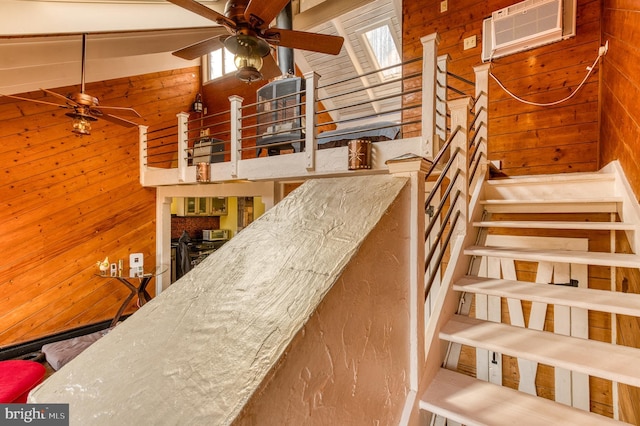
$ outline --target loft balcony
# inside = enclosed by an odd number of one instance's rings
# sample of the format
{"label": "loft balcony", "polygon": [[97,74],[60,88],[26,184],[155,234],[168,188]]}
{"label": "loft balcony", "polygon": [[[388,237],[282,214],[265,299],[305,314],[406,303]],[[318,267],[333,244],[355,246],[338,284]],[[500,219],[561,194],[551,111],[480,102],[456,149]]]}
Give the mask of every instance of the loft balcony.
{"label": "loft balcony", "polygon": [[[316,73],[310,72],[301,77],[284,77],[258,89],[255,101],[250,103],[237,96],[229,97],[229,109],[194,118],[187,113],[177,114],[177,121],[158,128],[140,127],[140,182],[147,187],[193,184],[201,182],[268,181],[286,180],[365,173],[387,173],[386,161],[409,152],[427,158],[433,157],[446,137],[447,116],[446,111],[447,80],[446,57],[436,58],[436,35],[423,37],[423,57],[414,58],[389,68],[337,81],[325,81]],[[348,142],[353,140],[364,141],[361,147],[371,146],[371,158],[350,167]],[[391,68],[399,70],[393,78],[383,78],[381,72]],[[206,169],[206,179],[198,178],[197,168]]]}

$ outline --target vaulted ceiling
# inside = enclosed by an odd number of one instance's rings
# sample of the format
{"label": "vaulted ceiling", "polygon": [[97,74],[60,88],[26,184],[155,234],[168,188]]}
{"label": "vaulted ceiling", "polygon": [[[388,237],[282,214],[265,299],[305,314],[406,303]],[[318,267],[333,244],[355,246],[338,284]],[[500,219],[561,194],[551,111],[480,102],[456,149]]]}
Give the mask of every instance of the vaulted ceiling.
{"label": "vaulted ceiling", "polygon": [[[162,0],[3,0],[0,4],[0,94],[17,94],[44,88],[50,89],[79,83],[81,72],[81,33],[88,33],[85,77],[87,82],[103,80],[198,65],[198,60],[191,62],[172,56],[170,52],[213,35],[215,23]],[[399,23],[401,0],[293,0],[294,28],[300,30],[317,31],[344,36],[347,41],[339,57],[331,57],[332,66],[326,55],[296,53],[296,62],[301,69],[306,70],[313,68],[326,78],[331,78],[329,69],[343,76],[346,68],[355,72],[368,69],[355,32],[362,25],[365,15],[352,12],[359,8],[366,7],[368,20],[382,18],[376,11],[381,8],[394,15],[394,22]],[[206,5],[220,12],[224,9],[225,1],[201,1]],[[401,31],[398,25],[395,30],[399,37]]]}

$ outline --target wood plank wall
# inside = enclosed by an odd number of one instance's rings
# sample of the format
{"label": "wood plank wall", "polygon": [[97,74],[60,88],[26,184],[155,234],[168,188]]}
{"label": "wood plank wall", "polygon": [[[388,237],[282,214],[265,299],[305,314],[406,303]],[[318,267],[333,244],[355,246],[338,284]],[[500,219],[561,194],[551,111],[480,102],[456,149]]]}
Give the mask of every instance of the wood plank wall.
{"label": "wood plank wall", "polygon": [[[501,161],[504,172],[509,175],[515,175],[591,171],[598,170],[598,76],[597,69],[582,90],[570,101],[556,106],[543,108],[530,106],[517,102],[504,93],[494,81],[490,82],[489,133],[489,159]],[[509,89],[525,99],[541,103],[551,102],[565,97],[578,85],[585,75],[585,68],[595,60],[599,48],[601,7],[600,0],[578,0],[577,37],[494,60],[492,71]],[[467,79],[474,80],[472,67],[481,63],[482,20],[494,11],[518,2],[514,0],[461,0],[448,3],[448,11],[440,13],[440,0],[403,1],[403,60],[422,55],[421,37],[437,31],[441,38],[439,53],[451,55],[450,71]],[[477,36],[477,47],[463,51],[463,39],[473,35]]]}
{"label": "wood plank wall", "polygon": [[[0,97],[0,161],[2,165],[0,223],[0,250],[3,254],[0,263],[0,347],[16,344],[112,318],[128,293],[123,285],[114,280],[97,277],[96,261],[109,257],[111,263],[123,258],[127,269],[129,253],[144,253],[146,267],[155,266],[155,190],[141,187],[139,180],[138,130],[97,121],[90,136],[79,137],[70,132],[71,122],[63,109]],[[133,107],[144,117],[137,121],[152,128],[164,122],[176,123],[175,113],[188,110],[199,87],[199,68],[189,68],[86,84],[86,92],[99,98],[103,105]],[[62,94],[78,91],[78,86],[53,89]],[[44,99],[41,92],[23,94],[24,97]]]}
{"label": "wood plank wall", "polygon": [[640,39],[640,3],[636,0],[603,0],[603,16],[602,39],[609,42],[609,50],[603,61],[601,100],[603,105],[602,112],[600,134],[602,142],[601,159],[603,165],[613,160],[619,160],[634,190],[636,196],[640,197],[640,152],[638,148],[640,141],[640,49],[637,44]]}

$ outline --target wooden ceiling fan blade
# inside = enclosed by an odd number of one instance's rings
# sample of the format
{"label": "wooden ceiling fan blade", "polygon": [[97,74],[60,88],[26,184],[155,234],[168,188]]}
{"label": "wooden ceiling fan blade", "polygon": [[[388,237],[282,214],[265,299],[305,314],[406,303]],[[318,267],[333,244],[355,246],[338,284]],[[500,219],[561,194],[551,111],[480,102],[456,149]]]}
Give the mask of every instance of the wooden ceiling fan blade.
{"label": "wooden ceiling fan blade", "polygon": [[343,37],[328,35],[324,34],[276,28],[270,28],[262,35],[269,43],[286,47],[335,55],[339,54],[344,42]]}
{"label": "wooden ceiling fan blade", "polygon": [[250,0],[244,13],[245,19],[255,27],[260,29],[268,27],[270,23],[274,20],[283,8],[288,4],[290,0],[271,0],[267,1],[263,0]]}
{"label": "wooden ceiling fan blade", "polygon": [[92,111],[97,109],[98,111],[105,110],[112,110],[115,112],[117,112],[122,115],[122,114],[126,115],[140,118],[141,116],[135,109],[127,107],[121,107],[107,106],[101,105],[97,108],[92,108]]}
{"label": "wooden ceiling fan blade", "polygon": [[192,60],[198,58],[207,54],[224,46],[223,41],[226,37],[219,35],[193,44],[173,52],[171,53],[175,56],[188,60]]}
{"label": "wooden ceiling fan blade", "polygon": [[53,106],[64,108],[71,108],[69,105],[65,104],[65,105],[53,103],[51,102],[42,101],[34,99],[26,98],[12,95],[8,95],[0,94],[0,98],[2,96],[18,100],[26,101],[43,104]]}
{"label": "wooden ceiling fan blade", "polygon": [[263,65],[260,71],[264,79],[270,79],[281,76],[282,72],[277,63],[274,57],[270,54],[263,58]]}
{"label": "wooden ceiling fan blade", "polygon": [[112,123],[120,125],[126,127],[134,127],[138,126],[138,124],[134,122],[127,120],[123,118],[108,114],[104,114],[101,118]]}
{"label": "wooden ceiling fan blade", "polygon": [[43,91],[48,94],[57,98],[63,100],[69,105],[75,106],[79,106],[79,104],[74,101],[73,100],[58,93],[45,89],[40,89]]}
{"label": "wooden ceiling fan blade", "polygon": [[197,2],[193,0],[166,0],[171,3],[181,7],[219,24],[227,26],[233,29],[237,28],[236,27],[236,23],[232,20],[212,9]]}

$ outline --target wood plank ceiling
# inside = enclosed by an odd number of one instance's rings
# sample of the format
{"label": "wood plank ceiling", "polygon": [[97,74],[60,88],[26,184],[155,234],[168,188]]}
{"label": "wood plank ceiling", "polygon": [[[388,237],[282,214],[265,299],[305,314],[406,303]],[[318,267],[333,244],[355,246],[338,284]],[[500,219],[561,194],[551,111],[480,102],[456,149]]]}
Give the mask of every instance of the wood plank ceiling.
{"label": "wood plank ceiling", "polygon": [[[47,0],[9,0],[0,4],[0,94],[18,94],[45,88],[50,89],[80,83],[81,33],[88,31],[86,81],[91,82],[180,68],[199,64],[173,57],[169,52],[211,36],[212,23],[162,0],[146,0],[135,2],[119,0],[93,0],[71,1]],[[346,5],[339,0],[326,0],[305,5],[305,1],[294,0],[294,29],[345,36],[346,43],[341,53],[336,57],[297,50],[295,57],[299,68],[304,71],[313,69],[320,73],[324,84],[372,70],[373,64],[357,32],[381,21],[390,21],[399,49],[401,45],[401,0],[367,0],[351,1]],[[385,92],[384,88],[366,91],[359,97],[365,100],[380,96]],[[203,1],[207,6],[219,11],[224,9],[224,1]],[[364,80],[355,82],[354,86],[370,85],[379,78],[375,74]],[[372,113],[369,106],[347,113],[352,114]],[[337,106],[355,102],[352,97],[334,102]],[[136,18],[142,13],[148,18],[141,20]],[[119,19],[108,19],[116,13]],[[17,27],[13,22],[25,22]]]}

